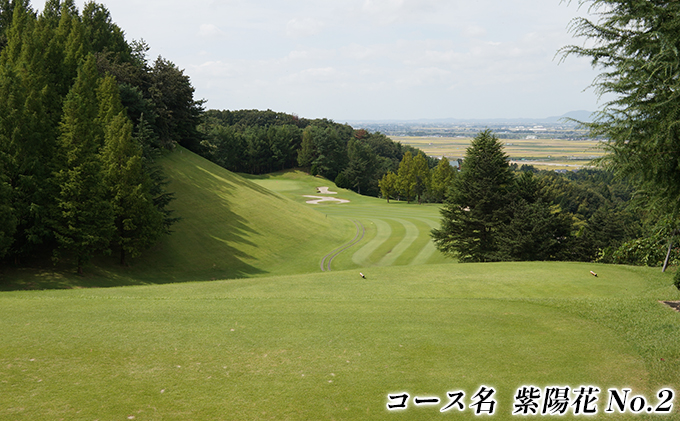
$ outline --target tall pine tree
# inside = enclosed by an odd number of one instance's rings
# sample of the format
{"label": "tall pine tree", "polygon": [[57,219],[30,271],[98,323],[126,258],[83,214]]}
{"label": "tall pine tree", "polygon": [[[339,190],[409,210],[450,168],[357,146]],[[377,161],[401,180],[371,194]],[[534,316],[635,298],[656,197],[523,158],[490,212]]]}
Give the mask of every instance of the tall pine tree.
{"label": "tall pine tree", "polygon": [[156,208],[151,192],[152,180],[144,169],[141,145],[133,137],[133,126],[120,102],[118,87],[114,78],[109,76],[104,78],[98,90],[99,104],[99,120],[104,132],[104,146],[102,154],[105,187],[112,208],[115,230],[113,240],[120,252],[120,264],[125,265],[127,256],[136,257],[153,244],[164,232],[164,214]]}
{"label": "tall pine tree", "polygon": [[52,178],[57,128],[61,107],[61,97],[54,91],[49,52],[45,47],[51,34],[49,29],[38,21],[36,15],[25,3],[15,1],[12,24],[8,30],[8,44],[0,57],[0,89],[5,99],[0,106],[0,134],[8,159],[6,170],[12,190],[12,205],[16,213],[18,225],[12,253],[16,256],[33,254],[37,247],[52,238],[51,226],[54,213],[56,192]]}
{"label": "tall pine tree", "polygon": [[498,229],[499,259],[504,260],[532,261],[539,260],[556,260],[563,257],[561,253],[566,246],[570,234],[571,224],[570,217],[562,212],[540,185],[539,180],[532,172],[524,172],[516,178],[512,188],[511,199],[506,209],[510,215],[510,220]]}
{"label": "tall pine tree", "polygon": [[505,207],[509,202],[508,191],[514,179],[501,143],[488,129],[476,135],[468,149],[460,172],[455,178],[444,205],[441,210],[442,217],[441,228],[432,230],[432,236],[436,246],[440,251],[456,257],[462,262],[482,262],[499,260],[497,230],[509,219]]}
{"label": "tall pine tree", "polygon": [[7,180],[3,163],[7,160],[3,159],[6,155],[0,151],[0,259],[4,257],[7,253],[14,240],[14,236],[16,229],[16,216],[11,204],[11,188]]}
{"label": "tall pine tree", "polygon": [[56,235],[61,249],[73,254],[76,259],[79,273],[83,274],[83,265],[96,253],[108,248],[113,233],[113,216],[110,204],[106,198],[100,154],[104,135],[98,120],[99,109],[96,94],[99,78],[93,54],[89,55],[78,71],[78,76],[64,103],[64,110],[60,129],[59,146],[62,165],[56,176],[61,190],[57,200],[60,212],[56,227]]}

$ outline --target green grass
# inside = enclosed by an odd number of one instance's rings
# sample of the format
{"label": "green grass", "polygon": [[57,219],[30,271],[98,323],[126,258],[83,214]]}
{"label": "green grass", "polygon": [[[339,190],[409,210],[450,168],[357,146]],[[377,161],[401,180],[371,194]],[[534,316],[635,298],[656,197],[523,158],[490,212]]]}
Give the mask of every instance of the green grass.
{"label": "green grass", "polygon": [[291,200],[221,168],[187,151],[181,150],[168,156],[165,162],[166,173],[172,182],[168,188],[177,195],[177,214],[183,218],[173,235],[167,237],[161,245],[161,253],[155,253],[139,262],[137,266],[153,267],[169,275],[184,272],[186,276],[195,276],[203,280],[278,274],[307,273],[316,270],[321,250],[330,250],[350,237],[353,224],[349,220],[329,217],[314,211],[311,207]]}
{"label": "green grass", "polygon": [[453,261],[435,250],[429,234],[431,229],[439,226],[440,219],[439,206],[430,204],[420,205],[412,203],[393,201],[389,203],[381,199],[359,195],[349,190],[337,188],[334,183],[319,177],[312,177],[300,171],[289,171],[261,176],[244,176],[261,186],[281,194],[302,204],[309,200],[305,195],[321,195],[317,193],[317,187],[328,187],[338,194],[329,196],[351,201],[351,203],[307,205],[330,217],[358,220],[366,230],[363,240],[334,259],[332,269],[339,270],[372,266],[382,266],[443,263]]}
{"label": "green grass", "polygon": [[5,268],[0,271],[0,289],[32,289],[112,286],[177,282],[313,272],[324,253],[349,240],[353,234],[354,224],[349,220],[321,214],[302,202],[295,201],[262,187],[222,168],[182,148],[163,157],[162,162],[167,176],[171,181],[168,188],[177,197],[170,206],[182,220],[172,226],[173,234],[165,237],[141,258],[131,260],[130,267],[119,267],[115,257],[95,259],[86,269],[86,277],[77,276],[72,262],[66,261],[55,267],[49,262],[38,268]]}
{"label": "green grass", "polygon": [[[655,392],[663,386],[677,388],[680,359],[677,337],[680,332],[680,317],[656,299],[680,298],[668,275],[652,269],[570,263],[505,263],[366,268],[364,280],[353,270],[310,274],[157,286],[59,291],[19,291],[0,294],[0,397],[0,419],[133,419],[294,420],[436,419],[460,415],[438,413],[440,406],[387,413],[388,393],[406,391],[413,395],[446,397],[446,391],[465,390],[468,397],[482,384],[496,388],[499,408],[493,419],[509,419],[515,390],[522,385],[594,385],[601,388],[628,387],[656,402]],[[653,419],[678,419],[674,414]],[[469,409],[462,418],[474,419]]]}
{"label": "green grass", "polygon": [[[118,267],[115,257],[95,259],[87,269],[85,277],[76,276],[72,262],[67,261],[55,267],[48,263],[36,269],[6,268],[0,272],[0,290],[90,287],[148,284],[290,274],[309,273],[317,270],[323,257],[340,245],[349,242],[356,232],[353,220],[359,221],[366,230],[364,239],[335,258],[332,263],[332,270],[377,266],[441,263],[452,261],[434,250],[428,230],[439,225],[439,207],[435,205],[417,205],[362,196],[348,190],[339,189],[330,181],[298,171],[291,171],[262,176],[238,175],[225,170],[182,148],[162,158],[165,171],[171,182],[168,188],[176,197],[171,206],[182,220],[173,226],[173,234],[163,238],[155,247],[140,258],[132,260],[129,267]],[[310,205],[304,195],[319,195],[316,188],[326,186],[339,193],[335,197],[346,199],[351,203]],[[360,250],[370,250],[372,254],[366,255]]]}
{"label": "green grass", "polygon": [[[680,376],[680,316],[657,300],[680,300],[670,272],[662,275],[658,269],[578,263],[524,263],[454,264],[435,250],[427,232],[439,222],[438,206],[382,201],[337,188],[329,181],[293,171],[265,176],[243,178],[215,166],[181,148],[163,160],[177,196],[175,207],[183,219],[175,233],[130,267],[120,268],[105,258],[92,263],[85,278],[76,277],[67,262],[55,268],[3,270],[0,287],[13,290],[0,293],[0,420],[297,420],[438,419],[449,416],[476,420],[469,409],[464,413],[440,413],[448,391],[465,390],[467,403],[481,384],[497,389],[498,411],[492,419],[510,419],[514,393],[519,386],[600,386],[600,419],[649,419],[645,416],[602,415],[607,387],[628,388],[656,403],[655,393],[662,387],[677,389]],[[401,412],[387,412],[388,394],[405,391],[414,396],[439,396],[443,403],[434,407],[413,407]],[[355,237],[357,220],[366,228],[362,240],[333,259],[331,272],[320,272],[321,258]],[[309,205],[304,198],[325,185],[351,203]],[[676,411],[668,416],[651,416],[653,420],[680,419]],[[19,291],[23,289],[74,288],[69,290]],[[108,288],[81,287],[131,285]]]}

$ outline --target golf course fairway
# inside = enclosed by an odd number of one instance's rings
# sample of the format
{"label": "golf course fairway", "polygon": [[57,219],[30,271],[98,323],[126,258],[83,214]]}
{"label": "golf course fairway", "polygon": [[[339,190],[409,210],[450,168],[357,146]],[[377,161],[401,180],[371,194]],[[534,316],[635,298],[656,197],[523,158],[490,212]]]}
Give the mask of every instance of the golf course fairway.
{"label": "golf course fairway", "polygon": [[[438,206],[382,201],[337,188],[333,183],[298,172],[243,177],[224,170],[182,149],[164,158],[181,222],[152,252],[122,269],[102,259],[91,263],[83,279],[60,267],[41,270],[4,272],[0,297],[0,420],[362,420],[523,419],[514,413],[518,388],[570,387],[570,403],[566,415],[540,415],[542,399],[534,419],[679,420],[676,392],[680,391],[680,314],[660,301],[680,301],[671,272],[663,274],[658,268],[555,262],[458,264],[433,249],[428,232],[439,220]],[[474,396],[482,388],[493,389],[494,413],[475,415]],[[609,389],[630,390],[624,413],[608,413]],[[582,404],[579,410],[597,408],[595,415],[575,414],[579,387],[598,388],[597,400]],[[326,195],[350,201],[308,204],[304,195]],[[665,389],[674,392],[671,412],[656,411],[667,407],[658,393]],[[457,406],[444,410],[456,392],[464,392],[462,412]],[[631,412],[631,402],[638,395],[646,399],[638,414]],[[325,267],[324,257],[351,243]],[[331,193],[318,193],[318,187],[328,187]]]}

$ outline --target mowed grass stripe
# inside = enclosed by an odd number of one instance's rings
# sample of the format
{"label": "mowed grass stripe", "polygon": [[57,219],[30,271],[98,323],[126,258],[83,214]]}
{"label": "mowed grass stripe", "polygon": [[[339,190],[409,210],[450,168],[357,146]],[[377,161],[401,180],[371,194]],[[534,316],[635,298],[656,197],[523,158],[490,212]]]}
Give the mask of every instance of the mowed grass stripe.
{"label": "mowed grass stripe", "polygon": [[[394,201],[388,203],[384,200],[360,195],[348,190],[337,188],[332,182],[307,175],[298,171],[273,174],[265,176],[250,176],[255,182],[284,194],[294,200],[301,200],[302,195],[315,193],[318,185],[329,185],[332,191],[336,191],[351,202],[346,204],[306,205],[324,214],[350,219],[358,219],[365,221],[366,235],[363,241],[358,244],[360,248],[350,255],[346,253],[337,256],[333,263],[334,269],[350,269],[358,267],[398,265],[414,265],[453,262],[449,258],[437,251],[430,239],[430,232],[432,228],[438,227],[440,222],[439,205],[433,204],[420,204]],[[419,232],[415,239],[405,237],[400,239],[391,237],[398,234],[387,221],[389,219],[410,221],[417,227]],[[425,221],[424,225],[415,221]],[[401,251],[395,247],[406,248]],[[280,185],[278,181],[286,181]],[[399,241],[405,241],[401,246]],[[399,227],[405,231],[406,227]]]}
{"label": "mowed grass stripe", "polygon": [[391,235],[381,244],[377,247],[369,257],[370,262],[374,265],[379,265],[379,263],[387,254],[392,252],[397,245],[402,241],[406,233],[405,227],[400,223],[393,219],[384,218],[384,221],[391,227]]}
{"label": "mowed grass stripe", "polygon": [[321,271],[331,271],[332,262],[336,257],[346,250],[354,246],[362,240],[365,234],[366,230],[364,225],[360,222],[356,220],[352,220],[356,226],[356,234],[352,241],[342,246],[337,248],[325,255],[321,261]]}
{"label": "mowed grass stripe", "polygon": [[407,259],[410,260],[410,255],[402,256],[406,250],[410,248],[414,241],[420,236],[421,232],[411,221],[404,219],[394,219],[394,221],[401,224],[404,229],[404,236],[398,244],[378,262],[378,266],[403,265],[407,263],[403,261]]}
{"label": "mowed grass stripe", "polygon": [[420,232],[420,235],[417,240],[411,246],[417,254],[408,264],[411,265],[415,265],[426,264],[430,258],[437,251],[430,236],[430,229],[440,226],[437,222],[426,219],[413,220]]}
{"label": "mowed grass stripe", "polygon": [[353,262],[360,266],[370,266],[373,262],[369,259],[373,254],[392,234],[392,228],[387,222],[381,219],[368,219],[372,224],[364,224],[367,229],[374,232],[373,237],[370,241],[353,254],[352,259]]}
{"label": "mowed grass stripe", "polygon": [[[410,265],[433,263],[442,263],[447,261],[446,257],[438,253],[431,240],[430,233],[431,229],[439,226],[437,221],[427,218],[372,218],[366,219],[367,235],[368,241],[352,255],[352,262],[361,267],[371,266]],[[348,268],[345,264],[339,266]]]}

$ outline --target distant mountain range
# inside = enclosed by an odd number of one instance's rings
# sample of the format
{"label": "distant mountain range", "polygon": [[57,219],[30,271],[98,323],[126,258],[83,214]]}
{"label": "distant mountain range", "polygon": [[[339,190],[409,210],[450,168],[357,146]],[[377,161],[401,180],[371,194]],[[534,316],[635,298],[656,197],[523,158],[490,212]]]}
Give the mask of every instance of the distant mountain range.
{"label": "distant mountain range", "polygon": [[559,122],[565,119],[569,119],[569,118],[580,121],[585,122],[592,122],[593,112],[584,110],[580,110],[576,111],[571,111],[561,116],[557,117],[549,117],[544,120],[554,122]]}
{"label": "distant mountain range", "polygon": [[488,124],[491,125],[505,125],[509,124],[528,125],[557,124],[576,125],[566,119],[572,119],[585,122],[592,122],[592,111],[580,110],[569,112],[560,116],[555,116],[544,118],[512,118],[478,119],[459,119],[455,118],[435,119],[397,120],[354,120],[346,122],[353,126],[389,124],[392,125],[412,125],[417,124],[430,125],[445,124],[449,125],[470,124],[475,126]]}

